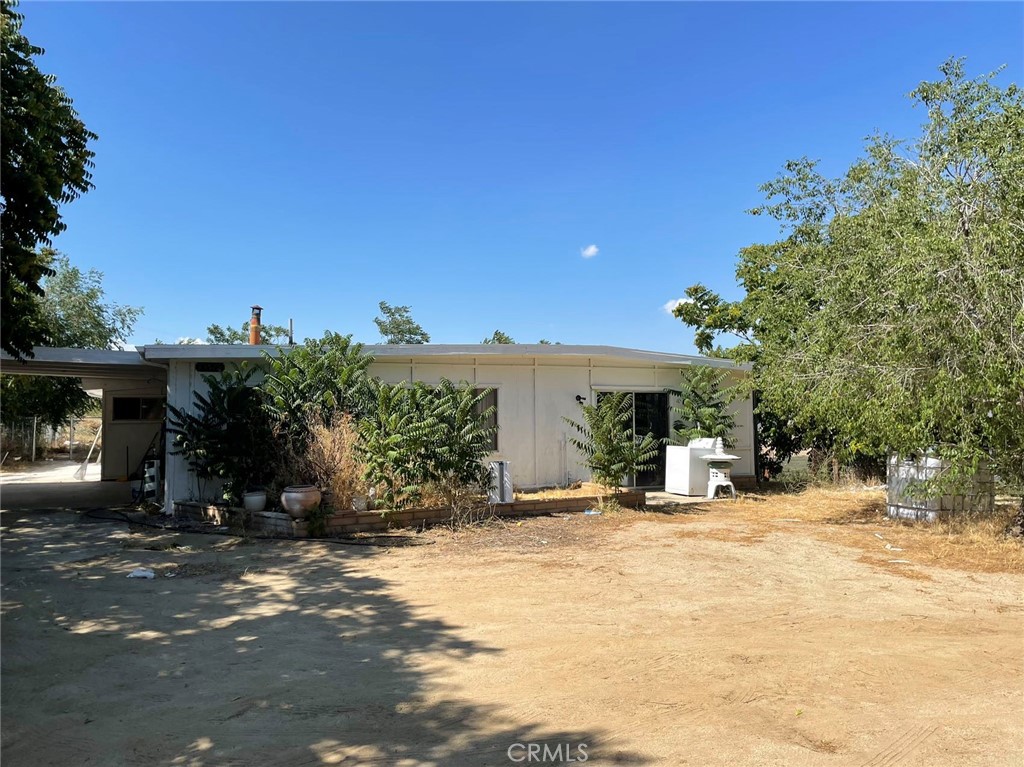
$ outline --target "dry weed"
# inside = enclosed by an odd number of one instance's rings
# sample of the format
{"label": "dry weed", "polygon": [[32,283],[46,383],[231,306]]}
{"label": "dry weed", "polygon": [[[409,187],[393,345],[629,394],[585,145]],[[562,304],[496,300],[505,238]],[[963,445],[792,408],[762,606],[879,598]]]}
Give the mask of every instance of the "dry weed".
{"label": "dry weed", "polygon": [[[800,522],[809,524],[792,528],[791,533],[802,529],[818,537],[860,548],[883,564],[896,559],[905,559],[918,564],[986,572],[1024,572],[1024,544],[1005,535],[1006,528],[1015,511],[1015,500],[1001,499],[993,513],[984,515],[959,514],[933,524],[892,520],[885,515],[885,491],[848,488],[810,488],[802,492],[744,496],[734,504],[721,504],[714,507],[716,517],[741,517],[744,521],[778,530],[778,522]],[[764,530],[753,530],[749,534],[754,537]]]}
{"label": "dry weed", "polygon": [[337,509],[351,509],[356,496],[365,494],[363,475],[363,466],[356,449],[358,434],[353,418],[348,413],[337,413],[328,424],[318,418],[311,427],[306,457],[316,476],[319,485],[330,491],[333,506]]}

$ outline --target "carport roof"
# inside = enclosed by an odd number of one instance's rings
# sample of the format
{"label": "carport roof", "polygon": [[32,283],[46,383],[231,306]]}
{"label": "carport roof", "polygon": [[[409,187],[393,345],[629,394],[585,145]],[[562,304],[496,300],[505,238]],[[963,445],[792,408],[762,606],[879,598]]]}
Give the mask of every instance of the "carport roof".
{"label": "carport roof", "polygon": [[36,347],[34,357],[19,362],[6,354],[0,355],[0,373],[12,375],[36,375],[104,379],[166,379],[166,367],[145,360],[139,351],[123,350],[53,348]]}

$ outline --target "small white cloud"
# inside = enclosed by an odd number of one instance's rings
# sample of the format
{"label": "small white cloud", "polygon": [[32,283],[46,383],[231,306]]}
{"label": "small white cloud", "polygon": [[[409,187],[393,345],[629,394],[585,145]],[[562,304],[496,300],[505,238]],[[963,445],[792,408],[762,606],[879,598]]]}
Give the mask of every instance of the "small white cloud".
{"label": "small white cloud", "polygon": [[199,338],[189,337],[180,337],[176,342],[176,344],[181,345],[206,345],[206,341]]}
{"label": "small white cloud", "polygon": [[580,250],[581,256],[586,259],[592,258],[599,253],[599,248],[595,244],[591,244]]}
{"label": "small white cloud", "polygon": [[674,311],[679,305],[691,302],[691,299],[685,298],[677,298],[666,302],[662,307],[667,314],[672,315]]}

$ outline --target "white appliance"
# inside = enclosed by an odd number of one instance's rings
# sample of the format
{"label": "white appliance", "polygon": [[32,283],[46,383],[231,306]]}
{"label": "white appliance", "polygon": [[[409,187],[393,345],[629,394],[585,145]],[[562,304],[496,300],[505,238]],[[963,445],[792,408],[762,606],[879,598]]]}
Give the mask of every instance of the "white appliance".
{"label": "white appliance", "polygon": [[666,451],[666,469],[665,492],[675,494],[691,496],[706,496],[710,475],[708,463],[701,458],[714,453],[714,438],[693,439],[687,446],[667,446]]}
{"label": "white appliance", "polygon": [[499,503],[511,503],[514,499],[514,492],[510,462],[506,460],[490,461],[489,466],[491,479],[488,494],[488,503],[493,505]]}

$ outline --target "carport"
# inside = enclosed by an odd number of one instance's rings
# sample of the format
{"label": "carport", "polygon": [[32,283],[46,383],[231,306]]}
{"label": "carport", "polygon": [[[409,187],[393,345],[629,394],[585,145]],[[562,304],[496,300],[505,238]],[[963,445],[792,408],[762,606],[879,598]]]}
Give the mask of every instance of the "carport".
{"label": "carport", "polygon": [[0,373],[7,375],[31,375],[79,378],[83,390],[101,392],[103,444],[102,466],[89,468],[86,481],[76,480],[73,476],[76,465],[69,462],[46,462],[26,472],[4,474],[0,481],[0,505],[4,510],[25,509],[82,509],[130,502],[132,484],[127,481],[138,476],[139,468],[151,448],[163,461],[165,446],[161,443],[166,395],[167,372],[165,366],[145,361],[138,351],[38,348],[34,358],[20,362],[6,355],[0,356]]}
{"label": "carport", "polygon": [[99,508],[122,506],[131,502],[133,486],[138,483],[110,481],[100,481],[98,468],[91,467],[84,481],[73,477],[80,464],[67,461],[40,462],[32,471],[3,474],[0,478],[0,511],[7,512],[30,511],[84,510]]}

